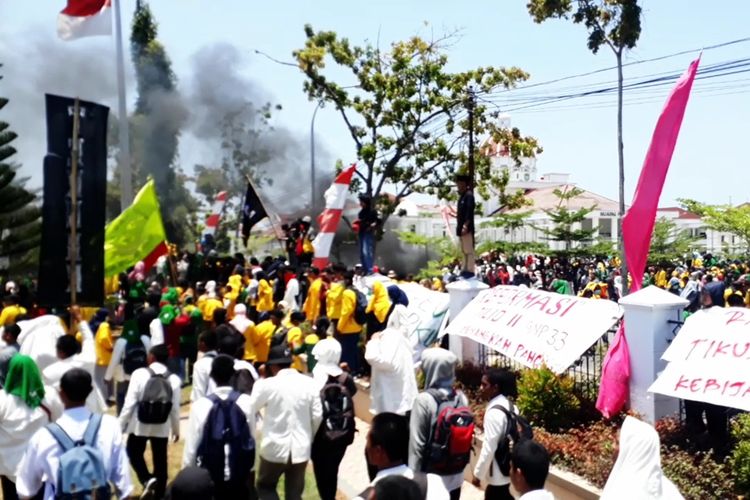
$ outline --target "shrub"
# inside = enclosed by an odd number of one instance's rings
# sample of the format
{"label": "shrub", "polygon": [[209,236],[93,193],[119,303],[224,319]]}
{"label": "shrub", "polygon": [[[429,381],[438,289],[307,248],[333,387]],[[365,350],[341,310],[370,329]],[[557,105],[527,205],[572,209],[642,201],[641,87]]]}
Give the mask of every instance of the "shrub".
{"label": "shrub", "polygon": [[688,452],[676,446],[662,446],[662,467],[664,474],[668,477],[687,500],[701,500],[709,498],[725,499],[736,498],[733,478],[730,468],[726,462],[717,462],[711,452]]}
{"label": "shrub", "polygon": [[731,434],[735,444],[734,448],[729,458],[729,464],[735,479],[738,491],[745,495],[750,495],[750,414],[741,414],[734,419],[732,423]]}
{"label": "shrub", "polygon": [[546,447],[549,453],[553,463],[558,466],[582,477],[598,487],[603,487],[614,464],[617,452],[619,424],[611,422],[600,421],[587,426],[571,429],[563,434],[554,434],[538,428],[534,430],[534,438]]}
{"label": "shrub", "polygon": [[546,367],[537,368],[523,371],[518,385],[518,398],[516,403],[521,413],[535,426],[541,426],[548,430],[555,431],[568,427],[574,420],[581,403],[574,392],[574,380],[566,375],[557,375]]}

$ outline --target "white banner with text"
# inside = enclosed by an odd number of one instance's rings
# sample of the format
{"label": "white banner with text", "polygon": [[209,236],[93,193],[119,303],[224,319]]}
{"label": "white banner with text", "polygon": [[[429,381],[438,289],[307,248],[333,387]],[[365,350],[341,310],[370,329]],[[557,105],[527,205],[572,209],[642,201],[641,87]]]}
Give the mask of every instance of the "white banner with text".
{"label": "white banner with text", "polygon": [[447,327],[446,333],[465,337],[488,346],[526,366],[534,368],[545,365],[557,373],[562,373],[579,358],[618,321],[623,314],[618,304],[609,300],[589,299],[512,286],[497,286],[481,292],[459,314]]}
{"label": "white banner with text", "polygon": [[648,391],[679,398],[706,402],[750,411],[750,310],[742,308],[728,308],[714,307],[694,314],[687,319],[676,337],[661,358],[670,362]]}

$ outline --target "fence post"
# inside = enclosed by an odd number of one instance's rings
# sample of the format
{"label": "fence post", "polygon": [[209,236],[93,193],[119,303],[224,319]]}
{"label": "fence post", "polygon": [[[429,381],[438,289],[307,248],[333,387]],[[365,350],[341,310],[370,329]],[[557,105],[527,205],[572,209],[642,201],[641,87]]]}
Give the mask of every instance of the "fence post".
{"label": "fence post", "polygon": [[675,319],[689,302],[655,286],[650,286],[620,300],[619,304],[624,308],[625,334],[630,350],[631,369],[630,386],[630,408],[638,413],[648,422],[652,424],[664,417],[679,413],[679,399],[667,396],[648,392],[649,387],[667,364],[660,359],[671,341],[674,326],[668,322]]}
{"label": "fence post", "polygon": [[[450,297],[449,302],[449,314],[451,319],[456,318],[462,309],[482,291],[489,288],[489,286],[475,278],[459,280],[446,286]],[[479,344],[473,340],[457,336],[449,336],[449,349],[457,356],[461,363],[466,362],[478,363],[479,359]]]}

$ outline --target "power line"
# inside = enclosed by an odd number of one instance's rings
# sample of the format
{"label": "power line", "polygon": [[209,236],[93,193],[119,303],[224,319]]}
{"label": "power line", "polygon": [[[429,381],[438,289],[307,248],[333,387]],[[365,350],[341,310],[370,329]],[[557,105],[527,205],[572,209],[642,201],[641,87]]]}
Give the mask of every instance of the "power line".
{"label": "power line", "polygon": [[[664,60],[671,58],[693,53],[712,50],[750,41],[750,36],[700,48],[685,50],[669,54],[648,59],[625,63],[621,66],[626,67],[653,62]],[[593,75],[617,69],[617,65],[609,67],[578,74],[571,75],[533,84],[515,87],[497,93],[508,92],[527,89],[551,84],[569,80]]]}

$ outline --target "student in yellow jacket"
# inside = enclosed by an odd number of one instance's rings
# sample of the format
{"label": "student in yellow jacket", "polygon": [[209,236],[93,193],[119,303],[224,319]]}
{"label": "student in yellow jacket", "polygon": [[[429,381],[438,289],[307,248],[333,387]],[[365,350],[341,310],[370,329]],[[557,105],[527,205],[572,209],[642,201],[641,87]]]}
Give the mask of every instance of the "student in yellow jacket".
{"label": "student in yellow jacket", "polygon": [[373,285],[373,294],[366,310],[368,317],[368,326],[367,333],[368,339],[375,333],[384,330],[386,326],[386,322],[391,305],[391,302],[385,287],[381,281],[375,281]]}
{"label": "student in yellow jacket", "polygon": [[342,347],[341,362],[347,363],[352,374],[360,374],[359,353],[359,342],[363,325],[359,324],[355,319],[355,314],[357,306],[357,296],[359,292],[354,291],[352,284],[353,273],[347,272],[344,279],[344,283],[345,289],[342,294],[341,307],[341,316],[338,323],[339,341]]}
{"label": "student in yellow jacket", "polygon": [[333,324],[335,329],[339,319],[341,317],[342,299],[342,295],[345,289],[342,281],[335,279],[331,284],[326,296],[326,316]]}
{"label": "student in yellow jacket", "polygon": [[303,306],[303,311],[308,321],[315,323],[320,315],[321,305],[320,296],[323,283],[320,277],[320,271],[314,267],[309,270],[309,279],[311,283],[307,295],[305,302]]}
{"label": "student in yellow jacket", "polygon": [[256,309],[258,313],[270,311],[274,310],[273,289],[269,282],[265,273],[259,272],[257,276],[258,282],[257,300]]}

